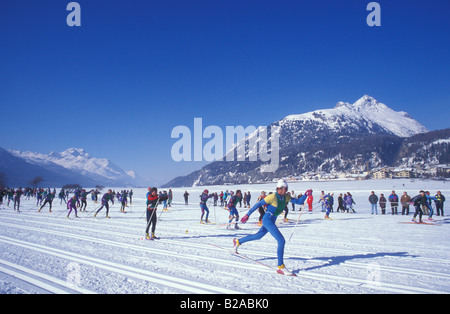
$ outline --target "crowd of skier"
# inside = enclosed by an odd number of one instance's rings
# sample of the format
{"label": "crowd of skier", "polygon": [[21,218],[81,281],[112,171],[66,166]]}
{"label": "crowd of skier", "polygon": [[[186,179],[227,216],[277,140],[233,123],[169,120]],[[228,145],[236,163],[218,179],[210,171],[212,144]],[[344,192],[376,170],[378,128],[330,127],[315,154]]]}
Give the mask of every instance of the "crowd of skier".
{"label": "crowd of skier", "polygon": [[[12,202],[15,211],[20,212],[20,207],[21,199],[30,200],[32,197],[36,199],[36,204],[39,213],[48,203],[49,212],[52,212],[53,202],[56,196],[56,189],[33,188],[27,187],[22,189],[22,187],[16,188],[0,188],[0,205],[6,204],[9,207]],[[92,189],[88,191],[80,187],[72,190],[63,188],[59,191],[58,196],[60,204],[67,204],[68,213],[67,217],[69,217],[73,209],[76,218],[78,216],[78,212],[86,211],[87,207],[87,200],[90,194],[92,200],[96,205],[98,202],[98,195],[102,193],[97,189]],[[100,208],[96,212],[96,214],[105,207],[106,209],[106,215],[108,218],[109,208],[109,200],[114,204],[114,198],[123,205],[119,211],[124,212],[128,202],[128,198],[132,203],[133,190],[124,190],[117,192],[110,190],[104,194],[101,200],[102,204]],[[74,193],[72,197],[69,197],[70,193]]]}
{"label": "crowd of skier", "polygon": [[[285,268],[283,258],[285,241],[275,222],[278,216],[284,213],[283,221],[289,222],[288,215],[290,210],[295,211],[296,205],[301,206],[301,212],[312,212],[314,208],[314,199],[312,190],[297,194],[293,191],[288,192],[288,184],[283,180],[279,180],[274,192],[263,192],[257,197],[255,205],[251,206],[252,195],[250,191],[242,193],[239,189],[235,191],[229,190],[211,193],[206,189],[199,195],[200,215],[200,224],[211,224],[209,217],[210,211],[208,206],[219,206],[229,211],[227,229],[240,229],[239,223],[245,224],[256,210],[259,214],[258,223],[260,227],[257,233],[232,240],[237,254],[238,247],[247,242],[258,240],[269,233],[278,241],[278,272],[287,275],[293,274]],[[398,215],[400,205],[402,215],[409,215],[411,205],[415,210],[412,221],[416,223],[423,223],[422,216],[428,214],[428,220],[433,221],[433,215],[444,216],[444,207],[445,197],[439,190],[433,197],[429,191],[421,190],[418,195],[411,197],[405,191],[400,198],[394,190],[387,198],[382,193],[378,196],[373,190],[368,198],[371,208],[371,214],[378,215],[378,205],[381,210],[381,214],[385,216],[387,207],[389,203],[392,215]],[[12,201],[15,211],[20,212],[20,201],[22,197],[28,200],[35,197],[39,213],[47,204],[52,213],[52,204],[56,196],[56,189],[30,188],[0,188],[0,205],[4,204],[9,207]],[[163,204],[163,211],[170,207],[173,200],[173,193],[171,189],[158,192],[157,188],[153,187],[148,189],[146,197],[146,219],[147,223],[145,231],[146,239],[153,240],[159,238],[155,236],[157,218],[156,212],[159,204]],[[74,212],[75,217],[78,217],[78,212],[86,211],[88,196],[97,205],[100,192],[98,189],[87,190],[80,187],[72,190],[62,188],[58,194],[60,204],[67,204],[68,213],[67,218]],[[117,192],[110,189],[101,197],[101,205],[93,211],[95,218],[104,208],[108,219],[109,217],[109,203],[117,202],[121,204],[120,212],[124,212],[129,203],[132,203],[133,190],[124,190]],[[335,194],[320,191],[319,200],[315,203],[325,214],[324,219],[331,219],[330,214],[334,212],[335,202]],[[349,213],[355,213],[354,205],[356,205],[353,197],[350,192],[338,194],[336,212]],[[237,206],[248,208],[248,212],[241,218]],[[185,206],[189,203],[189,193],[185,191],[184,196]],[[70,191],[74,196],[69,196]]]}

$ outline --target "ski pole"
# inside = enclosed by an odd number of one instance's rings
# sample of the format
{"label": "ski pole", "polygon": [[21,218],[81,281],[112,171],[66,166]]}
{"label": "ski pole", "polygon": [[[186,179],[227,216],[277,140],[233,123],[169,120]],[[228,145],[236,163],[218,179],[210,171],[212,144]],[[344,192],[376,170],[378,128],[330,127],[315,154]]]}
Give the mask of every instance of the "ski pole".
{"label": "ski pole", "polygon": [[93,207],[95,208],[91,211],[89,212],[88,213],[84,218],[88,218],[92,213],[97,211],[102,205],[101,205],[97,208]]}
{"label": "ski pole", "polygon": [[[161,209],[161,212],[159,216],[158,217],[158,221],[160,219],[164,211],[164,207],[162,211]],[[166,206],[166,211],[168,211],[168,209]]]}
{"label": "ski pole", "polygon": [[[147,222],[146,229],[148,228],[152,220],[152,218],[157,209],[157,208],[159,204],[159,196],[157,200],[156,199],[156,204],[153,210],[149,220]],[[148,209],[148,204],[146,209],[147,211]]]}
{"label": "ski pole", "polygon": [[305,207],[303,203],[302,207],[302,211],[301,209],[299,216],[292,232],[288,241],[289,244],[295,231],[299,222]]}

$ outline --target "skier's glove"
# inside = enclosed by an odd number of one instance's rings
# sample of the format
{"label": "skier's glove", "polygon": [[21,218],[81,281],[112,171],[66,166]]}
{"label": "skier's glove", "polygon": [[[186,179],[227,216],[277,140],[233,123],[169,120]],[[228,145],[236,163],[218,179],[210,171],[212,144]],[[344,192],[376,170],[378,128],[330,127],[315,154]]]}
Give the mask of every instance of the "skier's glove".
{"label": "skier's glove", "polygon": [[305,194],[305,195],[309,197],[310,196],[311,196],[313,191],[311,190],[313,189],[310,189],[306,191]]}
{"label": "skier's glove", "polygon": [[241,222],[242,223],[244,224],[248,221],[249,217],[250,216],[246,215],[242,217]]}

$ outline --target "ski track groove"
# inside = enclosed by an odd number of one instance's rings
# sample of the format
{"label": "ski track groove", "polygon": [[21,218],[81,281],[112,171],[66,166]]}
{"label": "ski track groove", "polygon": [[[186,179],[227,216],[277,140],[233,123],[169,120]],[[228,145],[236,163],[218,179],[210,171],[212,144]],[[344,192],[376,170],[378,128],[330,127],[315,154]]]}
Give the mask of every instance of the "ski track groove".
{"label": "ski track groove", "polygon": [[[306,246],[304,242],[300,244],[292,243],[286,243],[286,246],[290,251],[293,246],[298,248],[303,251],[307,250],[314,251],[320,251],[320,253],[339,254],[345,253],[352,254],[356,253],[360,255],[369,254],[372,252],[358,250],[358,251],[347,249],[336,249],[323,247],[317,248],[320,244],[317,244],[312,247]],[[133,232],[145,228],[145,224],[133,223],[119,221],[107,220],[108,225],[114,225],[119,226],[123,229],[127,229]],[[170,239],[173,235],[163,239],[164,242],[185,246],[190,246],[194,248],[206,249],[211,247],[208,244],[196,243]],[[136,233],[132,234],[103,230],[98,230],[95,232],[107,235],[112,235],[120,237],[128,237],[133,239],[140,238],[142,234]],[[418,259],[432,263],[439,263],[450,264],[450,260],[423,257],[417,256],[414,260]],[[58,220],[58,224],[47,222],[41,222],[41,224],[57,227],[61,227],[61,219],[54,217],[38,217],[48,220]],[[64,226],[71,229],[79,230],[92,231],[92,228],[84,227],[71,224],[65,224]],[[268,252],[254,251],[248,250],[248,254],[266,256]],[[180,228],[163,226],[166,228],[177,229],[180,236],[186,236],[186,234],[179,231]],[[83,224],[97,225],[96,222],[87,221],[83,220]],[[286,249],[285,256],[294,258],[300,256],[290,255]],[[134,227],[123,227],[124,223]],[[63,220],[64,223],[72,221],[70,220]],[[314,260],[314,258],[303,258],[304,259]],[[33,215],[33,224],[35,224],[34,217]],[[12,214],[12,217],[17,217],[16,215]],[[365,265],[367,264],[361,263],[359,265]],[[406,256],[401,258],[410,258]],[[314,241],[308,240],[309,243]],[[23,221],[22,217],[19,221]],[[415,271],[411,271],[413,274]]]}
{"label": "ski track groove", "polygon": [[[305,272],[299,271],[298,276],[302,278],[337,284],[342,284],[396,293],[442,293],[442,291],[417,287],[412,287],[383,282],[378,285],[368,283],[366,279],[359,279],[319,273],[310,271]],[[139,250],[167,256],[178,256],[178,254],[166,251],[124,243],[119,244],[116,242],[62,232],[58,231],[7,223],[0,223],[12,227],[26,229],[32,231],[42,232],[94,242]],[[220,265],[233,266],[247,269],[249,263],[220,259],[204,256],[183,254],[183,258],[212,262]],[[398,267],[383,266],[379,265],[381,270],[407,274],[411,275],[419,273],[423,275],[445,278],[450,278],[450,275],[428,272],[424,271],[410,270]],[[92,228],[88,228],[70,225],[56,217],[38,216],[48,221],[38,223],[59,228],[64,227],[78,230],[83,229],[92,231]],[[180,241],[167,239],[162,239],[161,241],[176,245],[189,246],[197,248],[210,250],[212,248],[207,244],[192,243],[187,241]],[[128,234],[98,229],[99,233],[121,237],[138,238],[139,234]],[[367,269],[367,264],[346,261],[340,265],[355,268]],[[244,250],[243,254],[267,256],[267,252],[263,252]],[[271,271],[260,265],[253,265],[250,269],[265,272]],[[16,219],[9,217],[7,218],[27,222],[36,225],[36,221],[26,220],[23,216]],[[124,224],[135,226],[133,230],[144,227],[144,224],[128,223]],[[58,224],[49,222],[49,220],[58,220]],[[301,258],[310,261],[315,261],[314,258]],[[124,228],[123,220],[120,220],[120,226]],[[297,257],[292,255],[286,254],[287,258]],[[84,255],[85,260],[90,258]],[[343,251],[333,250],[341,253]],[[145,273],[145,270],[138,270]],[[190,293],[196,290],[189,290]],[[49,247],[47,253],[51,251]],[[70,255],[76,253],[70,253],[66,252]],[[83,224],[87,222],[84,219]],[[124,227],[130,229],[132,227]],[[320,263],[324,261],[317,261]]]}
{"label": "ski track groove", "polygon": [[[297,244],[288,244],[285,246],[291,246],[293,245],[299,247],[303,250],[308,249],[316,251],[320,251],[321,253],[340,254],[344,252],[349,253],[353,253],[357,251],[346,249],[334,249],[321,247],[320,249],[315,248],[310,248],[306,246],[302,243],[301,245]],[[184,246],[191,246],[191,247],[204,249],[209,248],[209,244],[201,244],[183,241],[173,240],[169,238],[162,239],[166,242]],[[97,233],[102,233],[108,235],[113,235],[121,237],[139,238],[141,235],[136,233],[136,234],[121,233],[112,231],[98,230]],[[108,219],[108,224],[114,224],[118,225],[123,229],[129,229],[135,232],[137,228],[141,229],[146,226],[143,224],[130,224],[136,227],[133,228],[129,227],[124,227],[122,221],[119,223],[115,223]],[[429,261],[431,263],[450,263],[450,260],[445,260],[441,259],[418,257],[414,257],[414,259],[420,259]],[[65,224],[67,225],[64,226],[72,229],[81,230],[92,231],[92,229],[84,227]],[[268,254],[265,252],[252,251],[247,251],[254,255],[260,255],[264,256]],[[61,227],[61,224],[56,224],[45,222],[40,222],[44,224],[57,227]],[[357,250],[358,254],[370,254],[370,252],[364,252]],[[299,257],[293,255],[285,254],[285,256],[290,257]],[[49,217],[47,218],[54,219],[58,218]],[[86,221],[83,221],[83,224],[86,224]],[[314,260],[314,257],[309,259]],[[35,224],[35,221],[31,222]],[[184,235],[182,232],[180,235]],[[61,222],[60,220],[57,221]],[[180,228],[173,228],[176,229]]]}
{"label": "ski track groove", "polygon": [[13,239],[8,237],[0,236],[0,242],[13,245],[58,257],[70,260],[75,262],[100,268],[109,271],[155,283],[191,293],[196,293],[205,294],[216,293],[237,294],[240,292],[224,288],[214,286],[204,283],[182,279],[174,276],[166,275],[118,263],[112,262],[89,256],[49,247],[42,245],[33,243],[32,245],[25,241]]}
{"label": "ski track groove", "polygon": [[77,286],[66,281],[61,280],[48,275],[44,273],[35,271],[31,269],[0,259],[0,272],[19,280],[27,283],[42,289],[50,293],[59,294],[71,294],[75,293],[88,294],[96,294],[91,291]]}

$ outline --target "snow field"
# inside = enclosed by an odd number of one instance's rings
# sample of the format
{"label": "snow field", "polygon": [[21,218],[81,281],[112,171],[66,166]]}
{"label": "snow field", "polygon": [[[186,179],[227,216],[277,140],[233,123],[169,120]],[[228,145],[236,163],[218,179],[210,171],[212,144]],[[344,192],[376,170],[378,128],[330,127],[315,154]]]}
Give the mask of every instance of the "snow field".
{"label": "snow field", "polygon": [[[450,293],[450,243],[448,235],[450,225],[448,216],[436,218],[436,225],[402,224],[411,220],[412,216],[371,215],[368,199],[371,190],[388,195],[394,188],[399,196],[406,190],[412,197],[421,189],[428,189],[433,194],[440,189],[445,196],[450,195],[447,183],[429,181],[381,180],[371,181],[304,182],[290,184],[289,189],[299,193],[311,187],[314,191],[314,212],[302,214],[299,224],[294,227],[300,211],[290,211],[288,224],[278,220],[279,227],[286,239],[285,264],[299,277],[287,277],[276,274],[272,269],[228,253],[226,249],[232,249],[232,239],[254,233],[260,228],[256,224],[259,214],[255,212],[241,230],[227,230],[228,211],[218,206],[209,205],[210,213],[209,219],[217,224],[199,224],[201,214],[198,204],[198,196],[206,187],[172,189],[174,193],[174,203],[169,211],[162,212],[162,205],[158,207],[158,222],[155,234],[162,239],[153,241],[143,240],[145,225],[145,195],[148,189],[134,189],[133,204],[127,208],[128,213],[120,213],[118,201],[110,210],[111,219],[106,219],[103,209],[95,219],[92,212],[101,205],[88,200],[88,212],[81,212],[78,219],[66,219],[67,211],[55,198],[53,212],[49,214],[47,206],[38,214],[34,199],[22,200],[21,213],[15,213],[11,207],[3,205],[0,210],[0,293],[142,293],[163,294],[196,293],[206,294],[235,293],[275,294],[296,293]],[[357,214],[331,213],[332,220],[324,220],[318,202],[320,190],[336,193],[351,192],[355,199]],[[261,240],[247,243],[239,247],[242,254],[272,267],[276,267],[276,241],[268,235]],[[210,192],[233,190],[251,191],[253,205],[261,190],[274,191],[274,183],[252,185],[207,187]],[[186,189],[190,194],[189,205],[185,207],[182,195]],[[238,208],[242,217],[249,210]]]}

